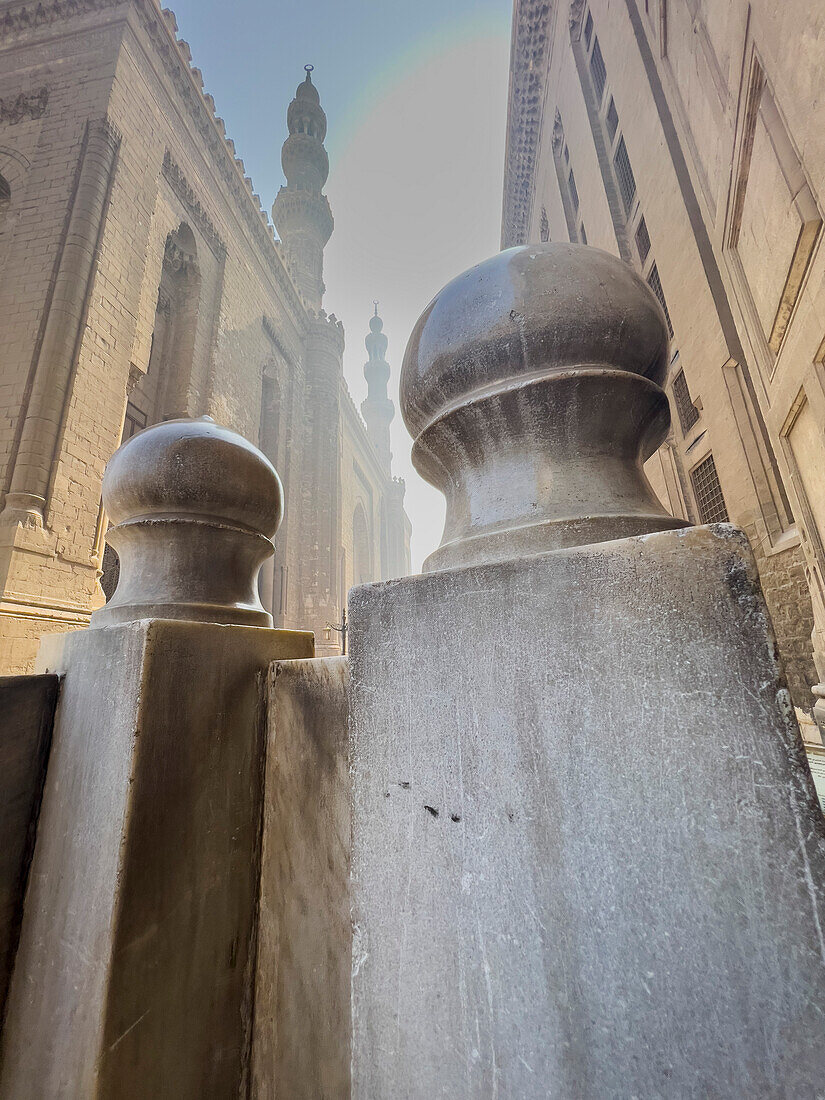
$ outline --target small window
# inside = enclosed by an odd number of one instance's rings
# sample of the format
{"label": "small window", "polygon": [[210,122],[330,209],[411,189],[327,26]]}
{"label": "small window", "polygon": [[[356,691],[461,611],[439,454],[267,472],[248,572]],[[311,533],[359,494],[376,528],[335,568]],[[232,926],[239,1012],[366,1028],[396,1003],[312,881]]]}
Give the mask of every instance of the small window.
{"label": "small window", "polygon": [[673,397],[683,434],[686,435],[699,419],[699,411],[692,401],[684,371],[680,370],[675,376],[672,383]]}
{"label": "small window", "polygon": [[649,254],[651,246],[651,242],[644,217],[642,217],[637,227],[635,234],[635,238],[640,260],[643,264]]}
{"label": "small window", "polygon": [[592,15],[588,10],[588,12],[584,28],[584,33],[585,45],[589,50],[593,32],[593,20]]}
{"label": "small window", "polygon": [[626,214],[629,214],[636,192],[636,184],[623,135],[619,141],[614,157],[614,165]]}
{"label": "small window", "polygon": [[581,243],[586,244],[588,243],[586,230],[583,222],[580,227],[580,231]]}
{"label": "small window", "polygon": [[696,500],[699,516],[702,523],[730,522],[718,477],[713,456],[709,454],[706,459],[697,465],[691,473],[691,479]]}
{"label": "small window", "polygon": [[607,78],[606,69],[601,50],[598,38],[595,37],[593,51],[590,60],[590,70],[598,102],[601,103],[604,93]]}
{"label": "small window", "polygon": [[147,414],[140,409],[130,401],[127,401],[127,405],[121,442],[125,442],[147,426]]}
{"label": "small window", "polygon": [[611,142],[614,140],[618,127],[619,121],[618,114],[613,97],[611,96],[606,118],[606,124]]}
{"label": "small window", "polygon": [[572,204],[575,211],[578,211],[579,207],[579,199],[573,171],[571,168],[568,178],[568,182]]}
{"label": "small window", "polygon": [[647,283],[659,301],[665,314],[669,334],[672,339],[674,332],[657,267],[654,262],[647,279]]}

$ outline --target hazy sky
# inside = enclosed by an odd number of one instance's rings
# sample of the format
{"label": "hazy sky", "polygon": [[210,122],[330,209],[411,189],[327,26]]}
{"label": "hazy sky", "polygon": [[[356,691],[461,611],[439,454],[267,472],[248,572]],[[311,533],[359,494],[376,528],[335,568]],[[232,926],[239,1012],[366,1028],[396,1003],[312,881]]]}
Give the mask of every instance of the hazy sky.
{"label": "hazy sky", "polygon": [[[309,62],[328,118],[327,144],[331,165],[327,191],[335,220],[335,231],[325,253],[326,309],[343,320],[346,332],[345,375],[357,405],[366,396],[364,336],[376,297],[389,341],[390,395],[396,403],[401,360],[412,325],[431,297],[453,276],[499,249],[511,0],[236,0],[178,0],[174,5],[180,36],[187,40],[218,110],[268,210],[283,179],[279,153],[286,134],[286,108]],[[410,462],[410,440],[398,413],[392,425],[394,472],[407,480],[406,506],[413,524],[413,569],[440,541],[444,498],[419,478]]]}

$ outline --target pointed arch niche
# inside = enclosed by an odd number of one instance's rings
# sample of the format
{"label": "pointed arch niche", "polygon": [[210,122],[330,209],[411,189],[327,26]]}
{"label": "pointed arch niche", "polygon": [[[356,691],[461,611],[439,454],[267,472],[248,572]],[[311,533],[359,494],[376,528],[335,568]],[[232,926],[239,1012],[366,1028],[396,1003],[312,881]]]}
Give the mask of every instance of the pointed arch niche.
{"label": "pointed arch niche", "polygon": [[192,370],[202,280],[198,260],[197,243],[190,227],[184,222],[167,237],[158,292],[152,341],[147,371],[135,385],[128,403],[124,439],[141,428],[162,420],[188,415],[187,397]]}

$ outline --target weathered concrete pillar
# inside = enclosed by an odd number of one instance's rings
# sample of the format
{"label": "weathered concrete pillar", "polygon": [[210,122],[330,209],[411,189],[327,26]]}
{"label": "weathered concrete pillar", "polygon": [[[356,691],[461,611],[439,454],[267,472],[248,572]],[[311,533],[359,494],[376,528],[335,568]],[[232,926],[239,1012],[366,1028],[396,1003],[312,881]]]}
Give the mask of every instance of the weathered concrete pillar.
{"label": "weathered concrete pillar", "polygon": [[429,560],[430,574],[354,589],[350,601],[353,822],[353,1095],[356,1099],[456,1097],[540,1098],[816,1096],[825,1070],[820,1028],[825,1006],[825,829],[777,659],[771,627],[746,538],[730,525],[686,529],[663,512],[644,478],[642,463],[664,438],[670,417],[661,387],[668,362],[665,319],[642,281],[622,262],[594,249],[555,244],[508,250],[452,281],[429,305],[412,334],[402,374],[401,399],[418,469],[448,496],[444,541]]}
{"label": "weathered concrete pillar", "polygon": [[85,312],[121,136],[106,118],[89,122],[86,132],[68,226],[38,356],[31,393],[27,404],[12,477],[0,521],[43,527],[47,495],[68,392],[79,349]]}
{"label": "weathered concrete pillar", "polygon": [[347,657],[276,661],[270,672],[268,739],[261,868],[259,937],[256,968],[253,1055],[253,1096],[258,1100],[350,1100],[350,1003],[351,931],[349,898],[350,800],[347,706],[349,672]]}
{"label": "weathered concrete pillar", "polygon": [[103,497],[114,526],[108,536],[121,557],[118,591],[85,631],[44,640],[40,668],[61,673],[63,680],[2,1045],[1,1095],[5,1098],[82,1097],[222,1097],[246,1095],[250,1087],[265,755],[265,679],[272,660],[312,656],[312,634],[274,630],[257,597],[257,575],[280,518],[282,503],[278,476],[263,455],[240,437],[206,419],[164,422],[134,437],[115,454],[104,477]]}

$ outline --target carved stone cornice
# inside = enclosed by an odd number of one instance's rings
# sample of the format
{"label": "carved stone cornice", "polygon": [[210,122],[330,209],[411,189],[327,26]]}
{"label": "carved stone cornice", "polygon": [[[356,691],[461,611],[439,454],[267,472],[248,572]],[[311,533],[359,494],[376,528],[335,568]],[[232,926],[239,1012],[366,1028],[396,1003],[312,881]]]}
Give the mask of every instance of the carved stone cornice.
{"label": "carved stone cornice", "polygon": [[129,0],[140,19],[141,24],[206,147],[210,151],[222,181],[226,184],[255,240],[269,264],[278,284],[298,311],[304,311],[304,304],[284,266],[275,244],[274,232],[256,194],[250,177],[246,176],[243,161],[235,156],[234,142],[226,137],[223,120],[216,116],[212,97],[203,93],[203,81],[201,71],[190,64],[191,54],[187,43],[174,37],[177,26],[171,12],[161,13],[153,0]]}
{"label": "carved stone cornice", "polygon": [[226,255],[226,247],[213,223],[204,210],[178,165],[173,161],[167,149],[163,163],[163,175],[186,210],[197,229],[206,240],[219,262],[223,262]]}
{"label": "carved stone cornice", "polygon": [[0,98],[0,123],[6,122],[13,125],[19,123],[25,118],[38,119],[42,117],[48,104],[49,90],[45,86],[34,92],[21,93],[14,97]]}
{"label": "carved stone cornice", "polygon": [[501,242],[504,249],[525,242],[533,199],[534,175],[545,89],[546,72],[551,38],[551,25],[555,10],[554,0],[516,0],[513,19],[505,165],[504,193]]}
{"label": "carved stone cornice", "polygon": [[0,14],[0,34],[9,34],[50,24],[63,19],[116,6],[124,0],[44,0],[34,3],[28,2],[8,5],[5,11]]}

